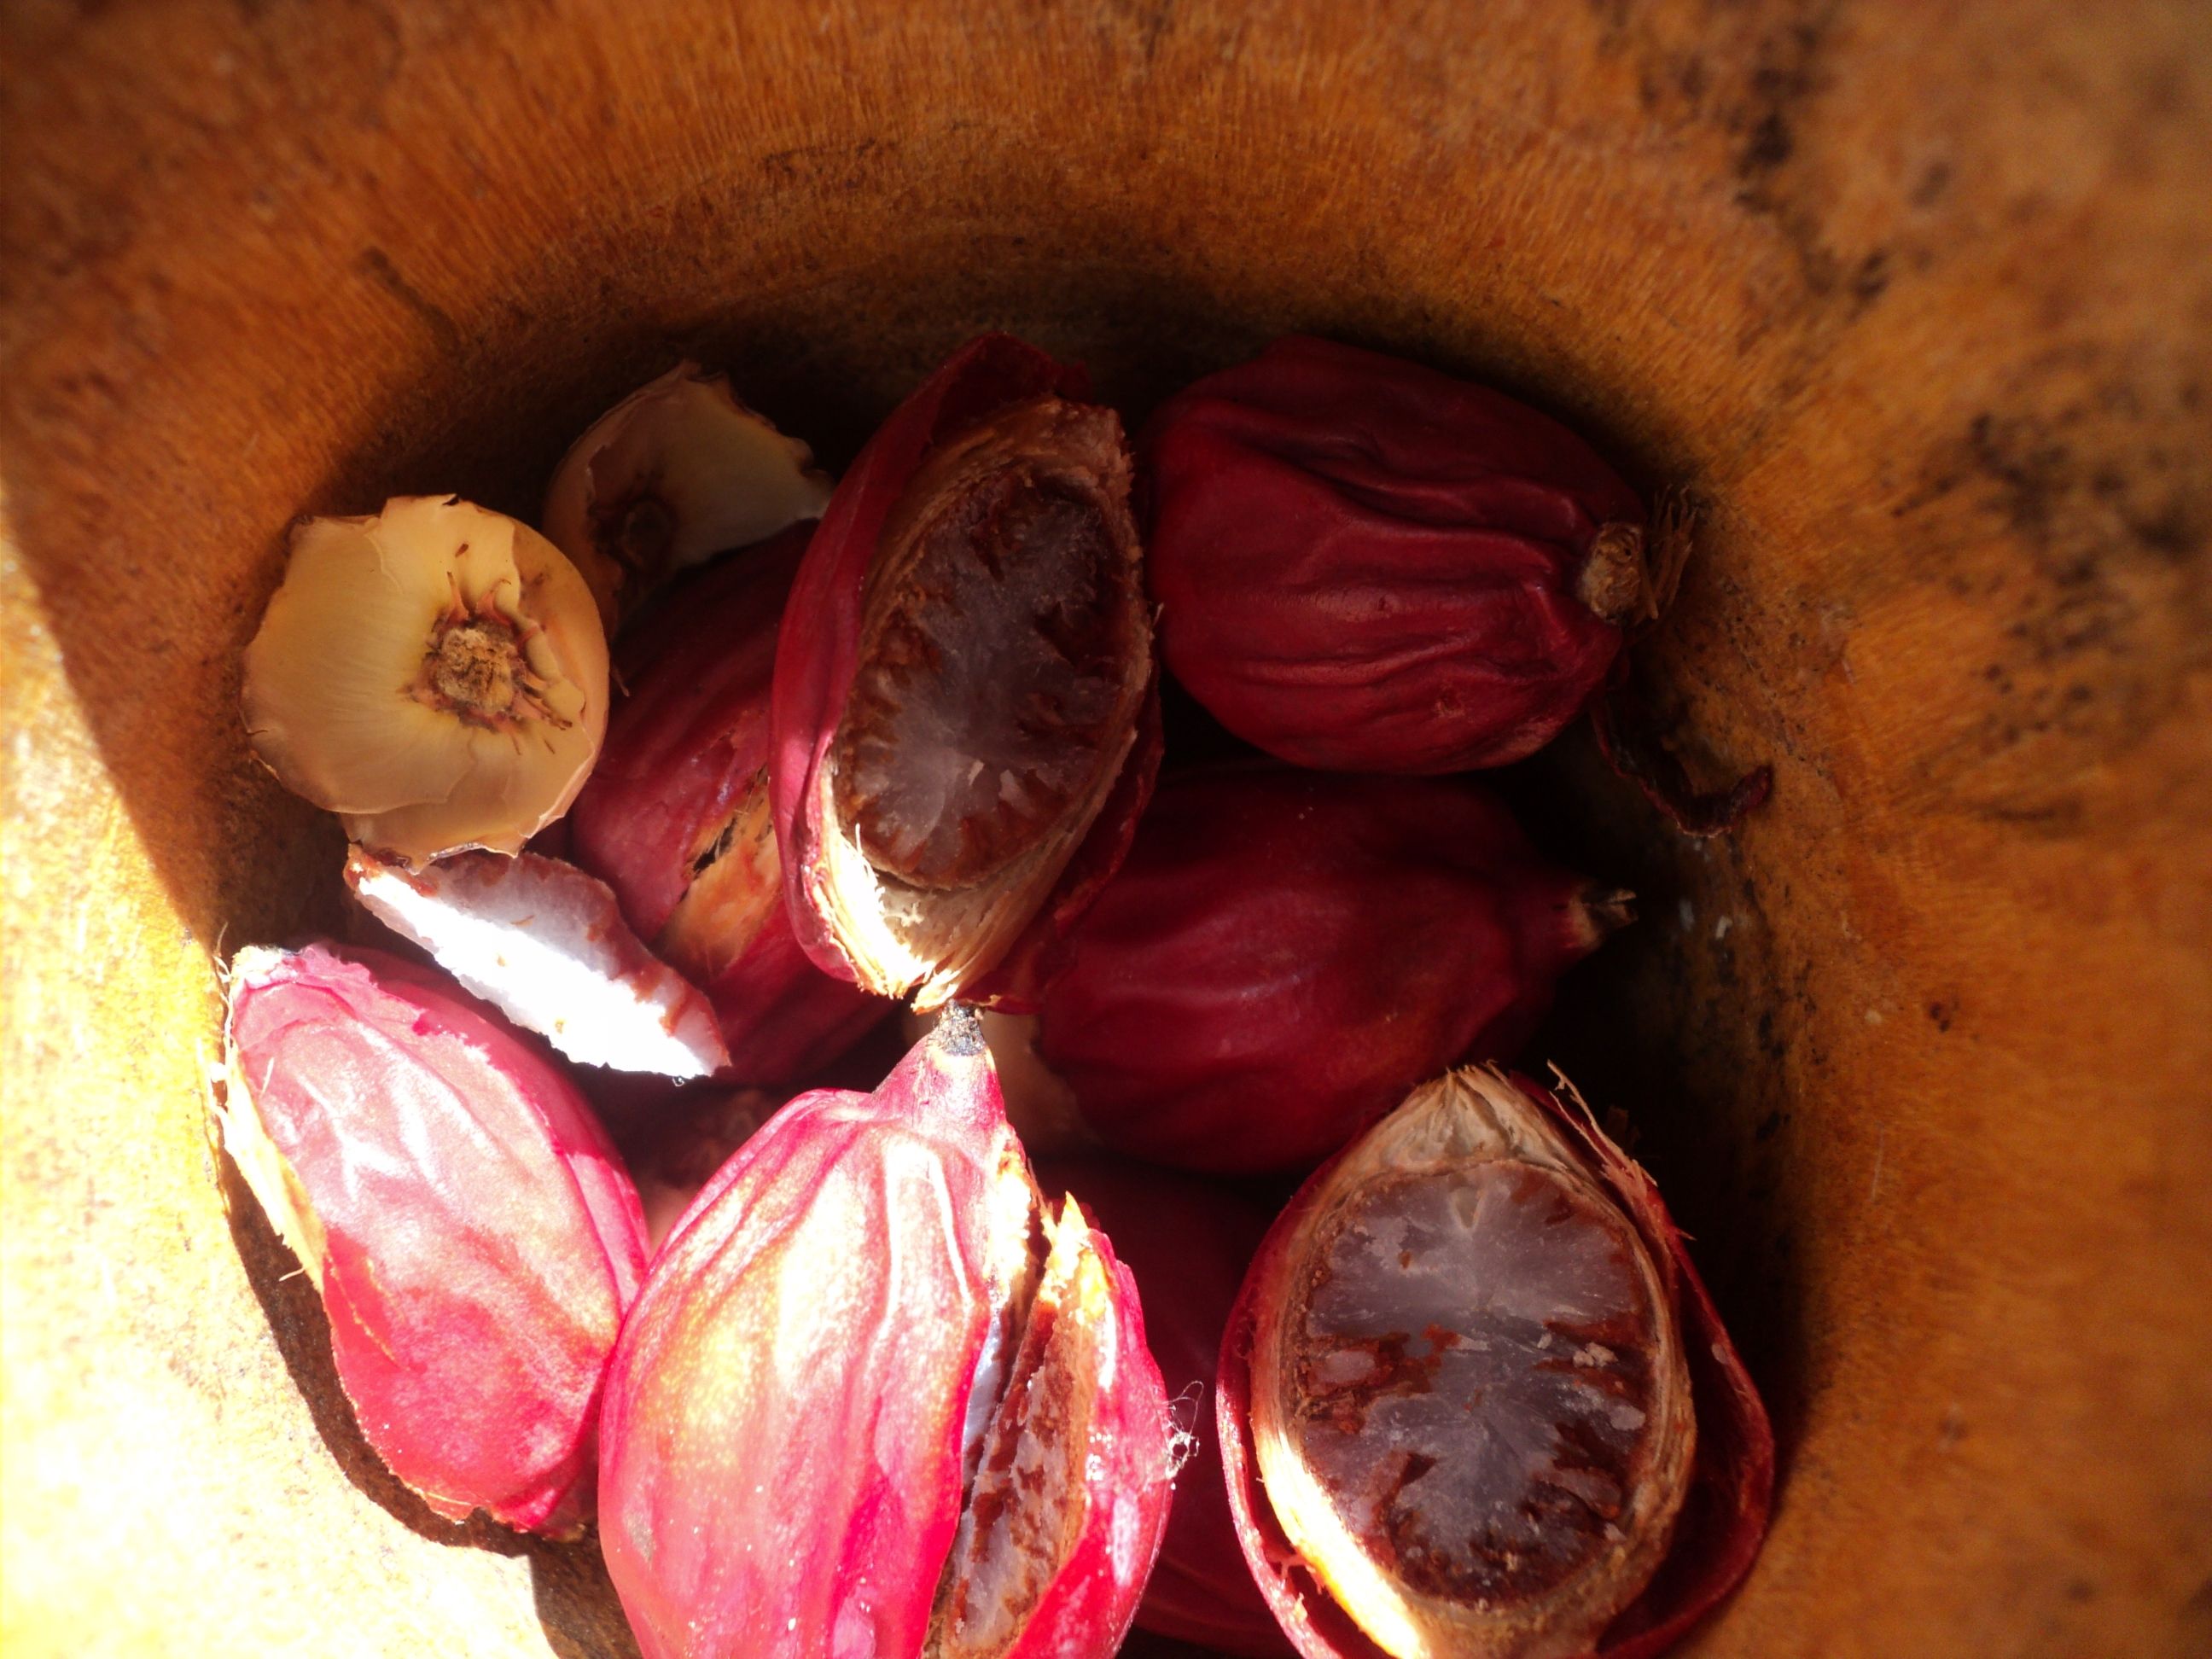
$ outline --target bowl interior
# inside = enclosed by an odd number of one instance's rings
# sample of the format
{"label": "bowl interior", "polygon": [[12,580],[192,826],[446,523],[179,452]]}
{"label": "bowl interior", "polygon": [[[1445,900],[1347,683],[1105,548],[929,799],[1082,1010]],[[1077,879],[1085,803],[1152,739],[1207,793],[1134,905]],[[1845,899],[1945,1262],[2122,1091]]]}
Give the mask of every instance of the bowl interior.
{"label": "bowl interior", "polygon": [[1379,346],[1492,381],[1569,420],[1644,486],[1687,489],[1703,514],[1682,600],[1638,665],[1702,775],[1775,764],[1773,802],[1729,839],[1676,838],[1573,737],[1510,784],[1541,837],[1643,895],[1643,921],[1573,977],[1542,1044],[1601,1107],[1626,1111],[1775,1409],[1784,1455],[1776,1528],[1751,1583],[1698,1641],[1711,1654],[2201,1652],[2212,1640],[2212,1438],[2204,1432],[2212,1167],[2212,800],[2207,388],[2212,386],[2212,241],[2192,172],[2212,137],[2212,76],[2178,14],[2038,6],[1406,7],[1374,18],[1328,4],[578,6],[549,20],[523,1],[283,10],[137,5],[11,18],[0,387],[11,729],[6,1630],[43,1651],[100,1606],[115,1650],[341,1646],[588,1655],[626,1650],[593,1554],[444,1528],[382,1474],[335,1389],[314,1298],[204,1139],[201,1079],[220,1026],[209,953],[332,923],[341,838],[251,762],[235,720],[239,655],[279,574],[288,520],[436,489],[530,517],[554,459],[599,409],[684,356],[727,368],[744,395],[839,464],[939,357],[985,326],[1084,361],[1125,415],[1291,328]]}

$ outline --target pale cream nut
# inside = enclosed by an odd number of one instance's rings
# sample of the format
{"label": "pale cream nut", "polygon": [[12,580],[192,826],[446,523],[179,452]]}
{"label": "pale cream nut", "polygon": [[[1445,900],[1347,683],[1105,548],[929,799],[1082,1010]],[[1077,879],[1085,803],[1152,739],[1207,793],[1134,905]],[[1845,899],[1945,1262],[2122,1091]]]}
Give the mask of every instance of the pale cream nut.
{"label": "pale cream nut", "polygon": [[720,552],[758,544],[792,525],[821,516],[834,486],[805,444],[785,434],[734,396],[726,378],[687,362],[626,398],[594,422],[563,456],[549,486],[541,517],[544,532],[575,564],[592,591],[610,630],[658,581]]}
{"label": "pale cream nut", "polygon": [[415,866],[467,847],[510,853],[567,809],[597,758],[608,710],[609,657],[597,607],[580,575],[556,548],[526,526],[452,497],[393,498],[374,517],[304,520],[294,527],[288,570],[246,655],[242,713],[255,753],[294,792],[342,817],[349,839]]}

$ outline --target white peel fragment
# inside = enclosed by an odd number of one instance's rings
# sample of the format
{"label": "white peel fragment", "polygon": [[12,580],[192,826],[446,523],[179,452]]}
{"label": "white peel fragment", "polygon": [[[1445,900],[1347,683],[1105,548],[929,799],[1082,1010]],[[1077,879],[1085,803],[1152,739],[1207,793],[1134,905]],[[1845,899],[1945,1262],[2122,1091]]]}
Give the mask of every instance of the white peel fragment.
{"label": "white peel fragment", "polygon": [[651,954],[623,921],[613,892],[605,883],[560,860],[527,853],[511,858],[482,853],[460,854],[414,873],[355,847],[349,852],[345,880],[367,908],[386,926],[425,949],[465,987],[578,1062],[683,1079],[706,1078],[729,1063],[711,1004],[697,988]]}

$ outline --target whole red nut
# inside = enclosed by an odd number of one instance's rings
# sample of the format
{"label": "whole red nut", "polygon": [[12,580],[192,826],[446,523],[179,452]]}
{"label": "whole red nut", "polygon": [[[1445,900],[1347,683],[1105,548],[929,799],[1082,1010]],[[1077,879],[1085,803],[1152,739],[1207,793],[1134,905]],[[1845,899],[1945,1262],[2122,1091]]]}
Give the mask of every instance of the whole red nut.
{"label": "whole red nut", "polygon": [[1037,957],[1066,927],[1118,862],[1157,768],[1159,744],[1149,616],[1129,496],[1133,464],[1113,411],[1083,401],[1085,376],[1010,337],[991,334],[956,352],[877,432],[836,489],[799,570],[778,648],[774,694],[773,809],[791,908],[802,945],[826,970],[928,1009],[953,999],[1021,1009],[1034,993]]}
{"label": "whole red nut", "polygon": [[1177,1168],[1246,1174],[1308,1168],[1395,1105],[1420,1079],[1460,1060],[1510,1056],[1548,1007],[1556,978],[1628,916],[1628,898],[1544,861],[1493,796],[1469,781],[1330,776],[1261,763],[1174,774],[1162,783],[1123,866],[1070,938],[1066,966],[1042,1000],[1037,1051],[1100,1137],[1116,1150]]}
{"label": "whole red nut", "polygon": [[1158,1547],[1177,1457],[1175,1432],[1130,1275],[1075,1205],[1046,1212],[1007,1121],[973,1013],[956,1007],[872,1095],[823,1091],[792,1101],[745,1141],[676,1224],[624,1328],[602,1419],[602,1548],[646,1659],[726,1655],[1105,1658],[1120,1644]]}
{"label": "whole red nut", "polygon": [[374,951],[315,945],[296,952],[244,949],[229,965],[227,1079],[218,1113],[225,1144],[258,1201],[315,1280],[329,1318],[333,1361],[365,1437],[392,1471],[441,1515],[459,1521],[480,1507],[508,1526],[557,1535],[574,1534],[592,1515],[600,1391],[622,1316],[643,1280],[647,1249],[638,1196],[605,1133],[560,1070],[489,1009],[431,972]]}
{"label": "whole red nut", "polygon": [[1139,441],[1149,494],[1147,565],[1165,665],[1228,730],[1282,760],[1328,770],[1435,775],[1499,765],[1534,753],[1579,714],[1606,679],[1631,624],[1656,614],[1679,571],[1681,537],[1654,526],[1639,497],[1583,441],[1559,423],[1498,392],[1402,360],[1317,338],[1284,337],[1253,361],[1204,377],[1160,407]]}
{"label": "whole red nut", "polygon": [[1775,1449],[1766,1413],[1649,1176],[1599,1130],[1577,1097],[1572,1109],[1525,1079],[1469,1069],[1425,1084],[1309,1180],[1268,1232],[1241,1289],[1221,1350],[1217,1409],[1231,1505],[1246,1558],[1283,1629],[1306,1659],[1407,1659],[1445,1651],[1478,1659],[1646,1659],[1669,1646],[1747,1572],[1766,1527]]}
{"label": "whole red nut", "polygon": [[779,624],[811,526],[801,526],[674,584],[620,641],[617,674],[629,690],[611,715],[599,763],[569,814],[571,857],[613,887],[629,923],[659,956],[697,983],[713,1003],[730,1059],[724,1078],[757,1085],[796,1082],[830,1061],[890,1011],[889,1003],[817,968],[801,948],[792,926],[769,807],[769,693]]}

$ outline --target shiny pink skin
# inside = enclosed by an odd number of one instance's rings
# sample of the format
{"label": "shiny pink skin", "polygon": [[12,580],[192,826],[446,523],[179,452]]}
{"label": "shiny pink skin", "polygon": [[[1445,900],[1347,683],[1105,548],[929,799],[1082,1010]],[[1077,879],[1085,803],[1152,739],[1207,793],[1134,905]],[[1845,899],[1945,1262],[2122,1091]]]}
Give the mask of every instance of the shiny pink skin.
{"label": "shiny pink skin", "polygon": [[[745,1141],[676,1224],[624,1330],[602,1413],[602,1550],[646,1659],[714,1656],[919,1655],[961,1515],[964,1422],[994,1314],[985,1232],[993,1172],[1019,1155],[987,1055],[952,1055],[926,1040],[872,1095],[828,1090],[799,1097]],[[1101,1405],[1082,1536],[1012,1653],[1103,1659],[1117,1646],[1148,1571],[1169,1505],[1166,1407],[1131,1280],[1106,1255],[1115,1286],[1115,1389]],[[776,1322],[778,1288],[821,1299],[817,1316]]]}
{"label": "shiny pink skin", "polygon": [[[1668,1555],[1642,1595],[1617,1616],[1594,1651],[1595,1659],[1654,1659],[1674,1645],[1741,1582],[1756,1558],[1768,1526],[1776,1449],[1769,1417],[1651,1177],[1588,1119],[1522,1075],[1511,1082],[1548,1111],[1638,1228],[1674,1299],[1690,1372],[1698,1437],[1689,1492]],[[1216,1411],[1231,1509],[1246,1559],[1280,1626],[1304,1659],[1389,1659],[1313,1578],[1268,1505],[1251,1433],[1251,1351],[1259,1291],[1291,1248],[1335,1160],[1311,1176],[1269,1230],[1231,1311],[1219,1357]]]}
{"label": "shiny pink skin", "polygon": [[324,1296],[337,1370],[370,1445],[399,1478],[449,1519],[481,1508],[512,1527],[558,1534],[574,1531],[592,1515],[599,1394],[622,1315],[643,1280],[647,1249],[639,1199],[605,1133],[561,1071],[490,1009],[431,972],[373,950],[314,945],[233,986],[230,1032],[237,1064],[252,1083],[252,1105],[271,1141],[285,1155],[325,1235]]}
{"label": "shiny pink skin", "polygon": [[[866,583],[888,518],[916,471],[934,449],[1004,407],[1048,394],[1079,400],[1088,392],[1087,375],[1009,336],[992,333],[973,340],[950,357],[878,429],[840,482],[797,574],[775,663],[773,722],[773,810],[790,908],[800,945],[824,971],[848,980],[854,975],[827,924],[819,856],[821,822],[814,781],[837,731],[858,666]],[[1162,748],[1156,695],[1141,716],[1138,738],[1087,836],[1001,962],[957,991],[960,1000],[1013,1012],[1029,1012],[1054,961],[1058,943],[1120,862],[1152,792]]]}
{"label": "shiny pink skin", "polygon": [[1115,1291],[1110,1310],[1110,1379],[1089,1431],[1089,1460],[1083,1493],[1085,1513],[1078,1534],[1063,1563],[1004,1659],[1108,1659],[1120,1650],[1135,1617],[1168,1528],[1178,1477],[1170,1413],[1161,1371],[1151,1350],[1138,1284],[1101,1229],[1091,1227],[1091,1244],[1103,1261]]}
{"label": "shiny pink skin", "polygon": [[1149,481],[1147,560],[1164,661],[1177,679],[1230,731],[1281,759],[1320,769],[1435,775],[1500,765],[1533,753],[1583,710],[1612,665],[1624,635],[1577,597],[1577,580],[1601,525],[1646,523],[1638,495],[1574,433],[1504,395],[1396,358],[1316,338],[1279,339],[1255,360],[1203,378],[1162,406],[1139,441]]}
{"label": "shiny pink skin", "polygon": [[1548,1009],[1556,978],[1601,937],[1581,901],[1589,883],[1544,862],[1496,799],[1469,781],[1328,776],[1262,763],[1173,775],[1162,784],[1122,867],[1071,938],[1067,965],[1042,998],[1038,1048],[1045,1064],[1069,1085],[1086,1121],[1116,1151],[1176,1167],[1221,1174],[1307,1169],[1452,1062],[1510,1056]]}
{"label": "shiny pink skin", "polygon": [[1247,1659],[1279,1659],[1293,1653],[1246,1566],[1227,1504],[1212,1400],[1221,1337],[1247,1267],[1268,1228],[1273,1211],[1241,1189],[1123,1159],[1092,1156],[1040,1162],[1037,1176],[1048,1192],[1070,1191],[1117,1241],[1118,1254],[1142,1297],[1151,1349],[1180,1419],[1187,1405],[1195,1449],[1176,1479],[1173,1506],[1160,1553],[1134,1620],[1142,1628]]}
{"label": "shiny pink skin", "polygon": [[[734,811],[769,763],[770,684],[783,605],[812,527],[805,524],[671,586],[625,634],[617,649],[617,671],[629,693],[612,712],[600,757],[569,814],[571,858],[614,888],[630,926],[649,941],[659,936],[690,884],[693,848]],[[816,968],[800,947],[786,907],[780,907],[746,949],[720,972],[700,981],[715,1008],[732,1059],[725,1080],[767,1085],[795,1081],[830,1062],[890,1012],[891,1005]]]}

